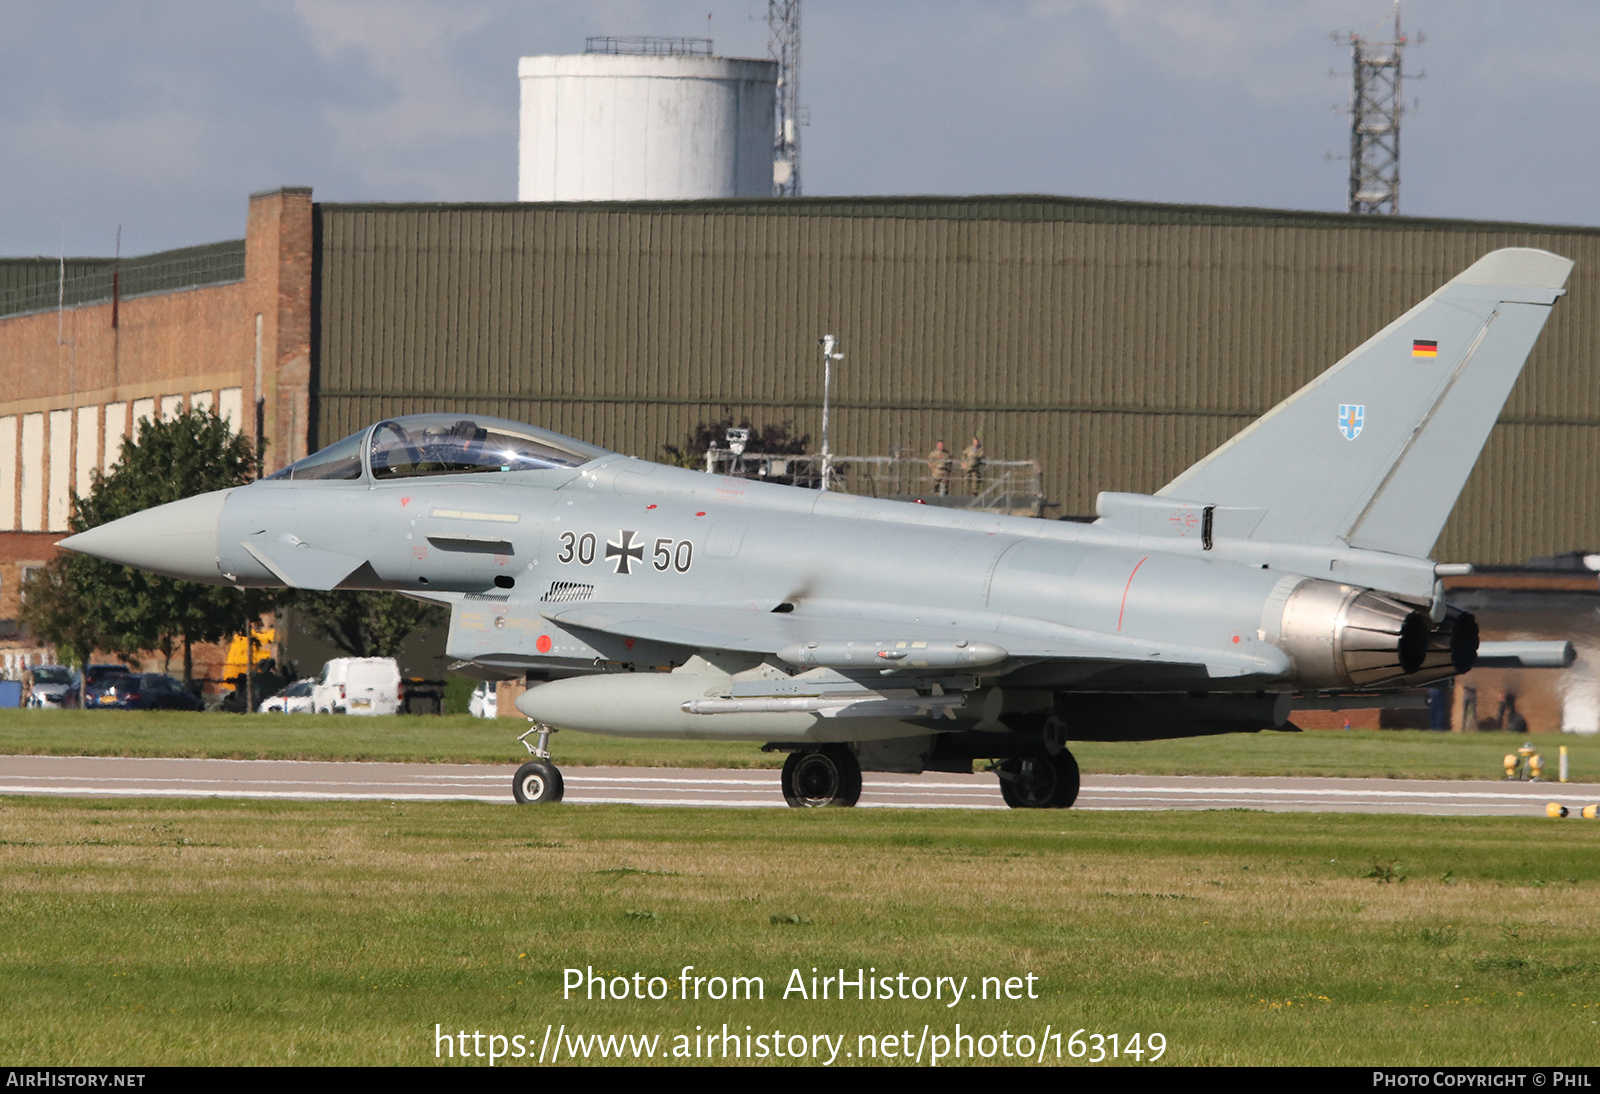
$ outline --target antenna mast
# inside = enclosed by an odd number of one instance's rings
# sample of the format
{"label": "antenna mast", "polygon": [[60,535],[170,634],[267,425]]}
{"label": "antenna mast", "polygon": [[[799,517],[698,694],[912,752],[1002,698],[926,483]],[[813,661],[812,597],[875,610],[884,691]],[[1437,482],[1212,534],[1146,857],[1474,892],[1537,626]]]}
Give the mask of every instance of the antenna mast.
{"label": "antenna mast", "polygon": [[1351,123],[1348,206],[1349,213],[1399,214],[1402,53],[1407,41],[1401,30],[1399,0],[1394,0],[1392,40],[1377,40],[1377,26],[1366,35],[1350,34],[1353,73],[1350,111]]}
{"label": "antenna mast", "polygon": [[800,0],[769,0],[767,21],[769,29],[769,57],[779,63],[775,116],[774,162],[773,167],[774,197],[799,197],[801,192],[799,166],[799,130],[801,123],[799,95],[800,28]]}

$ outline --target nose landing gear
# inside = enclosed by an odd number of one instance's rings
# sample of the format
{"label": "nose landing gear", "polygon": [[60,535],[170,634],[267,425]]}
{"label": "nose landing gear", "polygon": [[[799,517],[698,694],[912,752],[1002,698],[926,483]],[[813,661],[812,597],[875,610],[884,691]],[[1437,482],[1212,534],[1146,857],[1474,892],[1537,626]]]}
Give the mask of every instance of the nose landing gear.
{"label": "nose landing gear", "polygon": [[[561,801],[564,791],[564,784],[560,771],[551,761],[548,743],[552,728],[542,724],[536,724],[518,738],[534,758],[520,766],[513,779],[513,794],[518,804],[536,804]],[[529,743],[527,736],[538,733],[537,744]]]}

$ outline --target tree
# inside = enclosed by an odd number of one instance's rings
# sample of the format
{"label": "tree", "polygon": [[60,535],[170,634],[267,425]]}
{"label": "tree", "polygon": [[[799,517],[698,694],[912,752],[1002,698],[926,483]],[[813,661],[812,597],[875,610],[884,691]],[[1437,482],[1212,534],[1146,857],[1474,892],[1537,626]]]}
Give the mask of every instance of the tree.
{"label": "tree", "polygon": [[[169,663],[176,647],[182,647],[185,686],[193,683],[192,645],[217,641],[244,629],[273,605],[275,592],[205,585],[164,577],[82,555],[64,555],[64,591],[82,615],[82,629],[94,636],[93,645],[130,656],[142,650],[160,650]],[[88,496],[73,496],[74,512],[68,526],[76,533],[160,504],[248,483],[260,469],[249,442],[211,411],[191,410],[160,421],[143,420],[136,438],[125,439],[118,462],[106,476],[95,470]]]}
{"label": "tree", "polygon": [[[22,589],[22,604],[17,621],[44,641],[57,648],[57,656],[67,664],[81,669],[85,667],[98,643],[99,635],[74,594],[67,556],[59,556],[44,566],[33,570]],[[80,702],[85,679],[80,676]]]}
{"label": "tree", "polygon": [[421,602],[391,592],[344,591],[318,592],[295,589],[284,601],[298,616],[297,624],[305,631],[354,657],[398,657],[408,637],[421,627],[446,625],[448,621],[448,610],[437,604]]}

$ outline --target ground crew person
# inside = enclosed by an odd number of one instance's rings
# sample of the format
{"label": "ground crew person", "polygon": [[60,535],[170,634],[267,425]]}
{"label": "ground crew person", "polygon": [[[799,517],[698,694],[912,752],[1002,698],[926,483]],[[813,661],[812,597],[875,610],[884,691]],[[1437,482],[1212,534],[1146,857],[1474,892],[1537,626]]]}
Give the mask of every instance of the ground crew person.
{"label": "ground crew person", "polygon": [[942,439],[928,455],[928,464],[934,483],[935,493],[942,496],[948,495],[949,483],[953,460]]}
{"label": "ground crew person", "polygon": [[961,465],[966,483],[975,493],[981,491],[982,472],[984,463],[983,445],[979,437],[974,436],[962,455]]}

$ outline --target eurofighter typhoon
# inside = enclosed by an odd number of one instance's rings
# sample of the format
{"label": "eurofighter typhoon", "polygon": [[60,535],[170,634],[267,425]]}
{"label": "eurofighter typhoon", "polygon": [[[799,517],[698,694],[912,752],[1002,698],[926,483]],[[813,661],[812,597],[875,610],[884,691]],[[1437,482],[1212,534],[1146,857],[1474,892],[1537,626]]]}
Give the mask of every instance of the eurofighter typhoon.
{"label": "eurofighter typhoon", "polygon": [[524,676],[532,686],[515,703],[541,736],[513,782],[519,802],[559,801],[563,783],[547,748],[552,728],[636,737],[754,741],[788,753],[781,785],[791,806],[854,805],[864,772],[970,771],[973,760],[991,760],[1007,804],[1028,809],[1070,807],[1080,784],[1070,741],[1163,739],[1283,727],[1295,696],[1408,688],[1468,671],[1478,651],[1475,621],[1446,603],[1440,576],[1469,571],[1427,557],[1572,268],[1569,259],[1535,249],[1500,249],[1481,259],[1154,495],[1102,492],[1092,525],[975,513],[720,477],[631,458],[525,424],[467,414],[423,414],[381,421],[254,484],[169,503],[69,537],[64,548],[194,581],[243,586],[393,590],[451,606],[448,653],[482,677]]}

